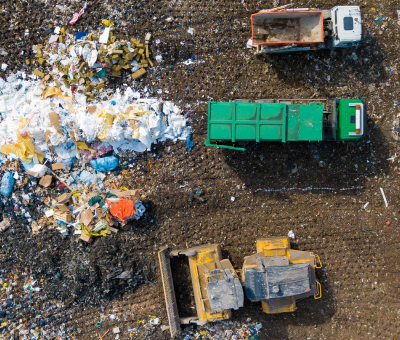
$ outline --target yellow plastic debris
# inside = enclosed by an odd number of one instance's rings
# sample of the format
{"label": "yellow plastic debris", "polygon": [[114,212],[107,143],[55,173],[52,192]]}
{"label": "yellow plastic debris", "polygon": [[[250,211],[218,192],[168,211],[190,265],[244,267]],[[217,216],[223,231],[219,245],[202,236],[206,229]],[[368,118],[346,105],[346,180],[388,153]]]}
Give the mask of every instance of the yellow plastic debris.
{"label": "yellow plastic debris", "polygon": [[90,236],[106,236],[112,233],[111,232],[107,227],[107,229],[103,229],[98,232],[89,232],[86,227],[86,226],[82,224],[82,231],[85,235]]}
{"label": "yellow plastic debris", "polygon": [[153,112],[151,111],[138,111],[134,112],[130,112],[129,114],[119,113],[117,114],[120,116],[127,119],[135,119],[139,116],[140,116],[144,114],[149,114]]}
{"label": "yellow plastic debris", "polygon": [[41,98],[43,100],[49,98],[47,97],[57,96],[61,95],[61,90],[55,87],[49,87],[42,93]]}
{"label": "yellow plastic debris", "polygon": [[110,26],[111,24],[111,22],[110,21],[105,19],[105,20],[102,21],[103,24],[107,26]]}
{"label": "yellow plastic debris", "polygon": [[89,150],[92,154],[96,152],[95,150],[88,147],[86,143],[78,141],[76,143],[77,147],[81,150]]}
{"label": "yellow plastic debris", "polygon": [[39,71],[40,70],[34,70],[34,72],[33,73],[38,76],[42,78],[43,78],[45,74],[44,73]]}
{"label": "yellow plastic debris", "polygon": [[0,148],[0,152],[7,155],[12,153],[25,162],[30,163],[35,154],[37,155],[39,161],[43,163],[43,153],[36,153],[33,143],[29,137],[22,137],[20,133],[17,130],[16,134],[19,142],[12,144],[8,144],[4,145]]}

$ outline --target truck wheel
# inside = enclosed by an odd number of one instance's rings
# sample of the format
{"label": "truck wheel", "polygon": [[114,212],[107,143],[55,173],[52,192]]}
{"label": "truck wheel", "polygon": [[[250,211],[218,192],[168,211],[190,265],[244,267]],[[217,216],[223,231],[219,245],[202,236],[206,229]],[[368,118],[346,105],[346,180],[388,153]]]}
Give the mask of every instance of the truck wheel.
{"label": "truck wheel", "polygon": [[251,100],[247,99],[236,99],[231,102],[241,102],[246,103],[247,102],[251,102]]}
{"label": "truck wheel", "polygon": [[260,99],[255,101],[257,103],[275,103],[275,100],[273,99]]}

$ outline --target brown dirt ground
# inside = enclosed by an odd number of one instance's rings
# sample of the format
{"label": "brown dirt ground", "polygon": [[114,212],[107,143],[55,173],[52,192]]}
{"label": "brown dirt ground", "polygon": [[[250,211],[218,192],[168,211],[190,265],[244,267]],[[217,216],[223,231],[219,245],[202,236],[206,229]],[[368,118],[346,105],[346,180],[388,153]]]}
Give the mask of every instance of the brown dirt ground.
{"label": "brown dirt ground", "polygon": [[[360,1],[369,38],[356,49],[280,55],[255,58],[245,44],[250,35],[250,14],[272,6],[272,2],[244,1],[248,12],[241,1],[149,1],[136,1],[131,5],[92,1],[87,13],[73,29],[77,30],[99,23],[108,5],[112,8],[124,8],[123,20],[134,17],[142,20],[129,23],[127,30],[133,33],[151,31],[162,43],[153,49],[163,53],[164,61],[157,69],[157,74],[149,74],[141,83],[156,89],[169,90],[161,96],[174,101],[187,110],[194,130],[194,149],[188,153],[183,142],[159,144],[155,149],[161,159],[144,161],[147,172],[134,170],[117,184],[138,187],[146,193],[153,222],[148,219],[145,225],[127,227],[127,231],[110,237],[110,244],[127,243],[131,231],[141,236],[132,238],[132,251],[139,256],[146,255],[150,268],[157,268],[157,248],[166,244],[173,248],[188,247],[205,243],[219,243],[236,268],[241,268],[243,257],[254,253],[256,238],[285,235],[292,229],[297,237],[291,247],[314,252],[320,256],[324,267],[316,273],[322,284],[322,300],[307,299],[299,303],[295,313],[268,316],[262,313],[260,304],[247,301],[244,308],[233,313],[233,320],[244,322],[248,317],[263,324],[260,339],[397,339],[399,332],[399,255],[397,244],[399,238],[398,179],[398,162],[390,163],[387,159],[399,151],[392,134],[392,122],[397,114],[398,82],[397,64],[399,56],[398,40],[400,31],[395,10],[400,8],[397,2]],[[204,147],[203,142],[206,138],[207,100],[224,101],[240,98],[299,98],[354,97],[358,95],[366,101],[369,115],[367,136],[361,142],[316,144],[302,143],[249,144],[245,153]],[[155,279],[113,300],[107,308],[122,314],[129,310],[138,318],[158,315],[167,324],[160,273],[154,269]],[[19,22],[17,29],[9,29],[10,13],[0,15],[3,27],[1,45],[11,51],[27,50],[41,39],[32,36],[20,46],[15,45],[15,40],[27,26],[43,27],[57,14],[43,14],[43,8],[26,15],[18,1],[3,2],[20,8],[10,10]],[[98,318],[99,308],[76,305],[72,324],[83,331],[75,336],[79,339],[98,339],[94,325]],[[133,327],[131,317],[117,322],[103,323],[102,331],[117,325],[124,329],[121,338],[128,338],[126,326]],[[338,189],[333,191],[328,190],[265,192],[256,189],[305,188],[309,186]],[[169,339],[167,332],[156,331],[136,339]],[[14,52],[11,58],[15,60],[7,72],[21,68],[22,59]],[[327,9],[337,4],[333,1],[318,1],[312,6]],[[180,63],[192,56],[205,63],[187,66]],[[298,166],[298,172],[294,174],[286,168],[292,157]],[[390,206],[385,208],[380,191],[382,186]],[[205,202],[201,203],[194,192],[203,189]],[[188,303],[191,297],[179,288],[179,295]],[[362,186],[362,189],[339,191],[352,186]],[[308,4],[295,0],[295,7],[303,7]],[[196,29],[193,37],[186,32],[189,27]],[[46,7],[51,10],[56,1],[48,1]],[[171,24],[164,20],[169,16],[176,18]],[[327,165],[322,168],[317,165],[320,160]],[[177,272],[184,280],[187,272]],[[9,62],[7,57],[1,57],[0,62]],[[358,60],[351,58],[354,51]],[[75,3],[76,10],[82,3]]]}

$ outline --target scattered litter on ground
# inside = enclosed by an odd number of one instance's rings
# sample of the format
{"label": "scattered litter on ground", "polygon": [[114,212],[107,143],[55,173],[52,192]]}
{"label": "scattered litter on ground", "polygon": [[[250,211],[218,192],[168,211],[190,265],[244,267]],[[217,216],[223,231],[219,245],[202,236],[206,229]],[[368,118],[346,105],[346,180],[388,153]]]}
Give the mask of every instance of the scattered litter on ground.
{"label": "scattered litter on ground", "polygon": [[381,186],[380,190],[385,204],[386,208],[388,207],[388,203],[383,189]]}
{"label": "scattered litter on ground", "polygon": [[300,188],[294,187],[290,188],[272,189],[262,189],[260,188],[255,190],[255,192],[263,191],[266,192],[272,192],[291,191],[297,190],[302,191],[322,190],[337,191],[345,191],[352,190],[363,189],[363,186],[350,186],[352,187],[342,188],[338,188],[318,187],[314,187]]}

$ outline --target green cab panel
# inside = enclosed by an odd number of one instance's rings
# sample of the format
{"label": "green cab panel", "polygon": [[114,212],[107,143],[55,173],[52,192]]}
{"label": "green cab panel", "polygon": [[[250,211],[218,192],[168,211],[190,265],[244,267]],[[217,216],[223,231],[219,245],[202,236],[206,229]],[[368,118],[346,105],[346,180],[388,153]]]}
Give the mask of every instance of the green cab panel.
{"label": "green cab panel", "polygon": [[362,110],[360,119],[363,126],[363,131],[365,131],[365,111],[363,102],[361,100],[347,99],[340,99],[338,107],[338,122],[336,134],[338,140],[346,140],[359,139],[363,137],[363,134],[355,135],[356,129],[356,106],[353,104],[359,104],[362,106]]}

